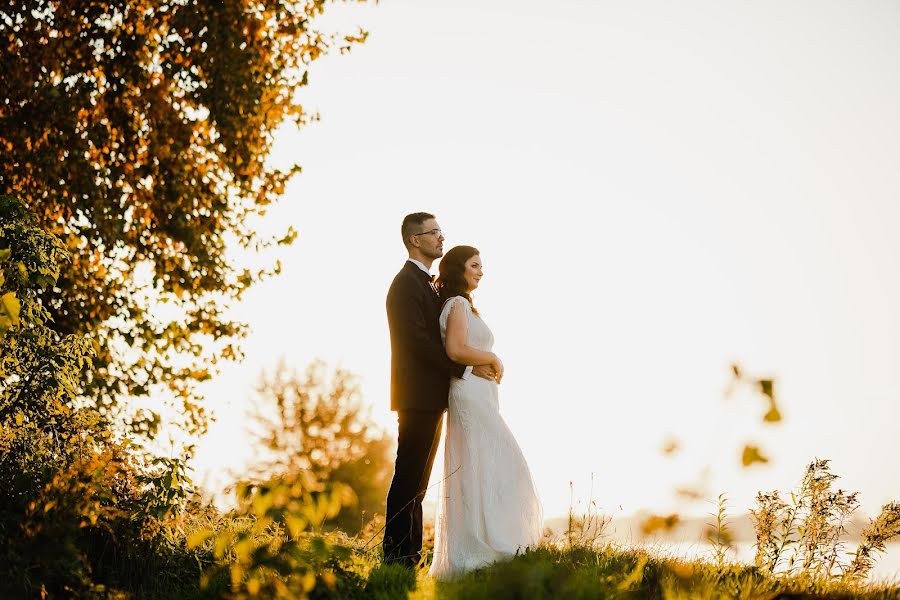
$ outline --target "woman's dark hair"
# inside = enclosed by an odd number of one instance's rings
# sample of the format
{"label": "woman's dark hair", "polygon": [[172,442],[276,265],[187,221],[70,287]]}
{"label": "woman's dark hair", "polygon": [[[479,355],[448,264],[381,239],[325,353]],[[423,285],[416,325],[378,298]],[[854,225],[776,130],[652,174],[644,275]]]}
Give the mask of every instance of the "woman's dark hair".
{"label": "woman's dark hair", "polygon": [[[467,284],[465,280],[465,263],[472,257],[480,254],[479,250],[471,246],[462,245],[451,248],[441,259],[439,266],[439,275],[436,281],[436,285],[440,298],[444,302],[455,296],[461,296],[465,298],[472,304],[472,300],[467,290]],[[473,304],[472,308],[473,314],[478,314]]]}

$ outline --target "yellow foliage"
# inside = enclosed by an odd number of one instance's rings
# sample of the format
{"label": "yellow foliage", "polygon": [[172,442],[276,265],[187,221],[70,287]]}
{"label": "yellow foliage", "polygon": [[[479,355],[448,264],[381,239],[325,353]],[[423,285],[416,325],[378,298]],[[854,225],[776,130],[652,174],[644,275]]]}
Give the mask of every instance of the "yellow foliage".
{"label": "yellow foliage", "polygon": [[14,292],[8,292],[0,297],[0,332],[12,327],[18,326],[21,307],[20,301]]}
{"label": "yellow foliage", "polygon": [[189,535],[186,540],[186,546],[190,551],[200,546],[214,535],[214,531],[207,529],[203,529],[194,532]]}
{"label": "yellow foliage", "polygon": [[746,445],[743,450],[742,455],[742,464],[745,468],[757,463],[764,464],[769,462],[769,459],[761,453],[758,447],[751,445]]}
{"label": "yellow foliage", "polygon": [[642,535],[647,536],[662,531],[671,531],[680,524],[680,516],[674,513],[667,516],[651,515],[642,522],[641,527]]}

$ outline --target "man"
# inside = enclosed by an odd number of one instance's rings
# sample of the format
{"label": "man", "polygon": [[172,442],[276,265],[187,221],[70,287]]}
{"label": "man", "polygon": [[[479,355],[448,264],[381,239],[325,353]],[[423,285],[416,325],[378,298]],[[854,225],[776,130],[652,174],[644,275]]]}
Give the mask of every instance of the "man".
{"label": "man", "polygon": [[443,234],[433,214],[413,213],[404,218],[400,231],[410,258],[390,285],[386,303],[391,342],[391,409],[398,414],[398,444],[394,475],[387,500],[385,534],[383,544],[385,561],[415,568],[419,561],[422,544],[422,506],[439,440],[444,411],[447,407],[450,378],[474,375],[492,379],[490,366],[468,367],[454,363],[447,357],[440,337],[439,320],[441,304],[434,287],[430,271],[433,261],[443,255]]}

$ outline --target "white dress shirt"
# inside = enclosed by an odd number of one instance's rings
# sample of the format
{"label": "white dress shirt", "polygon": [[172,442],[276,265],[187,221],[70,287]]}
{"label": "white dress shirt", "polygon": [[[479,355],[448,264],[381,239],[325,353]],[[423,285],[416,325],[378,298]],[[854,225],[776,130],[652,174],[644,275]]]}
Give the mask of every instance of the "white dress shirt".
{"label": "white dress shirt", "polygon": [[430,271],[424,264],[419,261],[415,259],[409,258],[408,260],[418,267],[430,277],[432,277],[432,275]]}

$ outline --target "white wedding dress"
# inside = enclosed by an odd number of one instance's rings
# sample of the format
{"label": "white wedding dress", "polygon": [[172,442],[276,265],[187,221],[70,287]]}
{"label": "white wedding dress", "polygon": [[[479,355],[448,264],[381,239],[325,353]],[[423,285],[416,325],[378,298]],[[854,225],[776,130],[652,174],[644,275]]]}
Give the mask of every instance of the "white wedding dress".
{"label": "white wedding dress", "polygon": [[[499,413],[498,384],[470,374],[466,379],[453,378],[451,382],[446,430],[444,467],[436,516],[434,557],[429,574],[439,579],[448,579],[498,560],[512,556],[538,544],[542,535],[543,510],[529,468],[516,440]],[[467,345],[482,351],[491,351],[494,339],[491,331],[481,318],[473,313],[469,301],[458,295],[446,302],[440,316],[441,339],[446,339],[447,320],[450,311],[457,302],[464,306],[468,326]]]}

